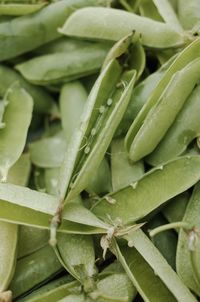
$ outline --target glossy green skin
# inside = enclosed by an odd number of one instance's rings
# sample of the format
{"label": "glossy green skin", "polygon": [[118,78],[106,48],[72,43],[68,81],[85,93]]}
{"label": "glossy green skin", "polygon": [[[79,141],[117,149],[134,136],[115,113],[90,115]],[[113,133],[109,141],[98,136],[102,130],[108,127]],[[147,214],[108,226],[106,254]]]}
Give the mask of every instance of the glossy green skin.
{"label": "glossy green skin", "polygon": [[148,98],[145,104],[133,122],[127,134],[125,141],[127,150],[129,150],[132,143],[138,132],[142,126],[144,122],[146,117],[151,110],[158,102],[163,92],[171,80],[172,76],[178,71],[179,71],[183,68],[193,60],[200,57],[200,39],[196,39],[196,40],[184,49],[176,58],[173,63],[169,67],[160,80],[156,87],[152,92]]}
{"label": "glossy green skin", "polygon": [[52,248],[48,244],[46,246],[28,256],[21,259],[17,261],[16,269],[14,276],[10,285],[10,289],[12,290],[14,298],[19,296],[34,287],[34,286],[51,277],[60,271],[62,267],[59,262]]}
{"label": "glossy green skin", "polygon": [[[134,31],[141,34],[141,43],[146,46],[154,48],[166,48],[182,46],[185,42],[183,36],[177,32],[170,26],[166,24],[152,20],[148,18],[142,17],[135,14],[116,9],[98,8],[94,8],[83,8],[74,13],[64,25],[60,32],[67,35],[87,38],[92,39],[100,39],[117,41],[131,32]],[[76,25],[78,21],[79,26]],[[104,21],[102,24],[102,18]],[[156,28],[156,34],[154,33]]]}
{"label": "glossy green skin", "polygon": [[89,5],[97,5],[100,3],[98,1],[90,0],[62,0],[51,4],[45,7],[41,10],[33,14],[12,19],[10,21],[6,22],[0,24],[0,61],[6,60],[34,49],[38,47],[59,37],[60,35],[57,30],[60,27],[73,11],[72,8],[75,9]]}
{"label": "glossy green skin", "polygon": [[109,214],[113,221],[118,218],[121,218],[123,224],[127,225],[131,224],[140,219],[142,219],[150,213],[162,205],[168,200],[186,190],[195,184],[200,178],[200,158],[197,156],[188,156],[177,159],[155,169],[146,174],[137,182],[109,195],[111,198],[117,202],[110,204],[104,197],[93,207],[92,212],[99,217],[106,220]]}
{"label": "glossy green skin", "polygon": [[[179,233],[177,250],[176,261],[176,265],[177,271],[180,277],[187,286],[191,289],[200,297],[200,288],[198,283],[196,280],[195,271],[199,273],[199,269],[198,262],[192,265],[191,256],[192,252],[189,251],[189,242],[188,233],[182,228]],[[191,230],[194,226],[196,229],[200,229],[199,208],[200,184],[200,183],[198,183],[195,187],[186,209],[185,214],[182,221],[191,224]],[[196,252],[198,255],[200,252],[198,244]]]}
{"label": "glossy green skin", "polygon": [[42,85],[55,84],[59,83],[68,82],[79,78],[87,75],[94,74],[99,70],[108,51],[110,46],[105,44],[91,43],[86,47],[77,49],[70,52],[66,52],[49,54],[37,57],[16,66],[16,68],[23,76],[27,80],[32,83]]}
{"label": "glossy green skin", "polygon": [[39,113],[53,113],[55,109],[55,106],[54,102],[52,98],[46,91],[39,87],[37,87],[25,81],[21,76],[21,75],[12,69],[6,66],[2,65],[0,65],[0,79],[1,77],[0,86],[0,96],[3,97],[6,92],[6,91],[13,83],[18,82],[19,82],[23,89],[24,88],[31,95],[34,101],[34,111],[38,112]]}
{"label": "glossy green skin", "polygon": [[[195,59],[184,68],[176,73],[174,75],[155,106],[150,110],[145,119],[143,124],[140,128],[133,140],[129,148],[129,156],[132,161],[135,162],[139,160],[153,151],[164,136],[170,127],[172,125],[187,99],[190,94],[199,80],[200,76],[200,59]],[[171,160],[171,157],[167,158]]]}
{"label": "glossy green skin", "polygon": [[153,152],[153,153],[148,156],[147,160],[151,165],[155,166],[172,159],[182,154],[186,149],[193,139],[200,135],[200,123],[199,125],[200,107],[199,101],[200,93],[200,86],[197,86],[192,92],[186,101],[186,102],[179,114],[177,116],[174,122],[167,132],[166,134]]}

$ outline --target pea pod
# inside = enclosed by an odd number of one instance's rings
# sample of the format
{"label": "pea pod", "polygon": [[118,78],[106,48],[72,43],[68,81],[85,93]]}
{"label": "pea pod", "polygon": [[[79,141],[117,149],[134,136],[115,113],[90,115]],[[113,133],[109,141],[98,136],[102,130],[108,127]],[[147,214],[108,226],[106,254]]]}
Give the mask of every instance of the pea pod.
{"label": "pea pod", "polygon": [[139,113],[136,118],[133,122],[127,134],[126,139],[126,146],[127,150],[129,150],[132,143],[138,132],[142,126],[144,122],[146,117],[151,110],[158,102],[163,92],[168,85],[171,80],[172,76],[178,71],[182,69],[193,60],[200,57],[199,44],[200,46],[200,39],[197,39],[182,51],[176,58],[173,63],[169,67],[158,83],[156,87],[152,92],[146,102],[142,109]]}
{"label": "pea pod", "polygon": [[34,4],[30,4],[16,3],[13,1],[13,3],[0,3],[0,14],[3,15],[19,16],[24,15],[31,14],[43,8],[47,3],[43,2]]}
{"label": "pea pod", "polygon": [[[180,34],[169,25],[136,15],[137,14],[126,12],[121,10],[104,8],[94,8],[90,7],[81,9],[74,13],[66,22],[60,32],[66,35],[92,39],[112,40],[117,41],[125,36],[134,30],[141,34],[141,43],[146,46],[154,48],[163,48],[178,47],[184,45],[185,41],[184,36]],[[157,34],[154,36],[154,29],[157,28]],[[77,22],[79,22],[79,26],[77,27]],[[102,19],[105,21],[102,23]]]}
{"label": "pea pod", "polygon": [[199,100],[200,90],[200,86],[197,86],[187,100],[185,104],[172,125],[169,129],[164,137],[152,154],[149,155],[147,161],[153,165],[158,165],[180,155],[184,152],[191,141],[200,134],[199,116],[200,112]]}
{"label": "pea pod", "polygon": [[[24,148],[28,129],[32,116],[33,102],[32,98],[24,89],[17,85],[15,85],[9,88],[5,97],[5,100],[9,102],[6,110],[4,116],[4,122],[6,123],[6,127],[0,130],[0,170],[1,180],[5,181],[7,177],[8,172],[11,167],[18,159],[22,153]],[[20,131],[16,132],[15,123],[17,123]]]}
{"label": "pea pod", "polygon": [[18,17],[2,23],[0,25],[0,42],[1,46],[0,53],[0,59],[1,61],[9,59],[21,54],[25,53],[38,47],[59,37],[60,36],[57,30],[75,9],[89,5],[101,5],[105,1],[83,0],[63,0],[51,4],[45,7],[39,11],[35,13],[25,16]]}
{"label": "pea pod", "polygon": [[13,298],[17,297],[32,288],[46,279],[53,276],[60,271],[62,267],[59,262],[52,248],[48,244],[46,246],[37,251],[30,255],[19,260],[18,260],[14,276],[10,285],[10,289],[12,290],[13,294]]}
{"label": "pea pod", "polygon": [[22,74],[25,79],[32,83],[41,85],[54,84],[66,82],[80,78],[84,76],[96,73],[99,70],[108,50],[109,50],[110,46],[106,44],[95,43],[91,44],[86,47],[77,49],[70,52],[66,52],[49,54],[37,57],[16,65],[16,69]]}
{"label": "pea pod", "polygon": [[[147,173],[139,180],[120,190],[112,193],[102,199],[94,205],[92,212],[106,221],[108,214],[114,222],[117,218],[121,219],[122,223],[126,225],[133,223],[138,220],[143,218],[162,205],[168,200],[186,190],[195,184],[200,179],[200,170],[199,172],[200,158],[197,156],[187,156],[189,157],[184,157],[174,160]],[[111,199],[112,203],[107,202]]]}
{"label": "pea pod", "polygon": [[[199,210],[199,205],[200,187],[199,182],[195,187],[186,209],[185,214],[182,221],[188,223],[191,227],[191,232],[183,229],[180,230],[179,234],[177,250],[176,261],[176,265],[177,271],[180,277],[187,286],[191,289],[200,297],[200,289],[198,281],[196,281],[196,273],[198,276],[199,270],[199,266],[195,262],[195,258],[191,259],[192,253],[199,253],[199,245],[195,246],[195,243],[192,237],[192,230],[194,230],[194,237],[195,235],[195,228],[197,231],[200,227],[200,222],[198,214]],[[192,259],[194,262],[193,264]]]}
{"label": "pea pod", "polygon": [[27,82],[16,72],[12,69],[6,66],[2,65],[0,65],[0,75],[1,79],[0,86],[0,96],[3,97],[10,86],[16,82],[20,82],[19,83],[22,87],[23,88],[28,91],[28,92],[32,97],[34,101],[34,111],[38,112],[39,113],[49,113],[53,115],[57,114],[57,109],[55,104],[52,98],[46,91],[39,87],[34,86],[31,84]]}
{"label": "pea pod", "polygon": [[153,2],[154,1],[144,0],[140,0],[139,7],[139,11],[141,16],[146,17],[152,19],[156,21],[163,22],[163,18],[162,18]]}
{"label": "pea pod", "polygon": [[199,10],[200,12],[200,4],[198,0],[192,0],[186,3],[184,0],[178,0],[177,3],[178,16],[182,25],[184,28],[185,29],[190,29],[195,26],[195,24],[199,21],[200,15]]}

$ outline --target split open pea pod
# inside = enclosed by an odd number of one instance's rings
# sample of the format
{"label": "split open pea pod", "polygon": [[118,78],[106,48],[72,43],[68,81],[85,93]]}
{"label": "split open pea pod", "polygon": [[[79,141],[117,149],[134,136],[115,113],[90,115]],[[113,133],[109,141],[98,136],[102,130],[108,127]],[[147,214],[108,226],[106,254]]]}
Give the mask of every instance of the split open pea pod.
{"label": "split open pea pod", "polygon": [[147,159],[148,162],[155,166],[174,158],[182,154],[186,149],[193,139],[200,135],[200,127],[199,123],[200,107],[199,101],[200,93],[200,86],[198,85],[192,92],[186,101],[186,102],[179,114],[177,116],[174,122],[167,132],[166,134],[153,152],[153,153],[148,156]]}
{"label": "split open pea pod", "polygon": [[[62,33],[66,35],[92,39],[112,40],[116,41],[122,38],[131,32],[136,30],[136,33],[141,34],[141,43],[146,46],[153,48],[163,48],[178,47],[184,45],[185,41],[184,36],[175,30],[170,25],[152,20],[132,13],[121,10],[108,8],[97,8],[88,7],[79,10],[70,16],[60,31]],[[76,25],[78,21],[79,26]],[[156,29],[156,36],[155,33],[155,27]],[[103,18],[104,22],[101,22]]]}
{"label": "split open pea pod", "polygon": [[[9,88],[5,96],[5,100],[9,103],[8,104],[5,111],[3,120],[7,126],[0,130],[0,175],[1,181],[5,181],[7,177],[8,172],[11,167],[19,158],[23,151],[25,145],[28,128],[30,124],[32,115],[33,105],[33,101],[31,96],[22,88],[16,84]],[[16,132],[16,126],[17,124],[20,130]]]}
{"label": "split open pea pod", "polygon": [[11,19],[0,24],[0,61],[6,60],[27,52],[36,48],[59,37],[60,36],[57,30],[57,28],[61,26],[73,11],[81,7],[96,5],[101,5],[106,3],[102,0],[98,1],[90,0],[63,0],[50,4],[43,8],[39,11],[32,14]]}
{"label": "split open pea pod", "polygon": [[[200,57],[200,39],[197,39],[193,42],[182,51],[176,58],[172,64],[171,64],[158,83],[156,87],[152,92],[144,105],[134,121],[133,122],[127,134],[126,139],[126,146],[127,150],[130,150],[132,143],[142,127],[147,116],[158,102],[163,92],[168,85],[171,80],[173,75],[178,71],[179,71],[184,68],[188,64],[192,61]],[[149,143],[149,139],[148,137],[148,141]]]}
{"label": "split open pea pod", "polygon": [[158,208],[171,198],[186,190],[195,184],[200,178],[200,157],[196,156],[187,156],[189,157],[184,157],[171,161],[164,165],[156,168],[148,173],[147,173],[139,180],[121,189],[106,196],[94,205],[92,212],[99,217],[107,221],[109,215],[113,221],[120,218],[123,224],[130,224],[140,219],[145,219],[144,217]]}
{"label": "split open pea pod", "polygon": [[[152,152],[163,138],[167,131],[173,123],[193,89],[198,82],[200,77],[200,58],[197,58],[187,65],[181,70],[176,72],[167,86],[164,90],[157,102],[150,110],[144,120],[143,124],[138,131],[134,138],[132,131],[132,125],[129,131],[126,138],[127,147],[129,154],[130,159],[134,162],[142,158]],[[132,142],[130,141],[132,136]]]}
{"label": "split open pea pod", "polygon": [[177,252],[176,259],[176,265],[177,271],[180,277],[187,286],[199,296],[200,296],[200,282],[199,275],[200,277],[199,256],[200,251],[199,240],[199,233],[200,225],[199,212],[200,204],[199,206],[200,190],[200,182],[195,187],[186,209],[185,214],[182,221],[188,224],[188,229],[180,229],[178,240]]}

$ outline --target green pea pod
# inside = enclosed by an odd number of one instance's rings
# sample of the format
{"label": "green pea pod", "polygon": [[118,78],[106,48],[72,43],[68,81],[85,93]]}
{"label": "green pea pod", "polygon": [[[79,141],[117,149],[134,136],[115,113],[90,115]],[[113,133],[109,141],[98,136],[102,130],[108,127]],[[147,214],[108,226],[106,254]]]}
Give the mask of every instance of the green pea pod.
{"label": "green pea pod", "polygon": [[126,151],[124,147],[124,142],[121,138],[117,140],[113,140],[111,146],[111,163],[112,177],[112,181],[113,191],[119,190],[120,189],[130,184],[131,183],[135,182],[143,176],[144,172],[144,166],[142,162],[139,162],[133,165],[130,164],[128,158]]}
{"label": "green pea pod", "polygon": [[64,85],[61,90],[59,102],[60,104],[61,117],[61,121],[65,136],[68,142],[70,140],[71,136],[74,132],[74,130],[77,126],[79,124],[79,120],[83,111],[87,98],[87,93],[84,87],[80,82],[76,81],[77,82],[71,82]]}
{"label": "green pea pod", "polygon": [[19,229],[18,248],[18,253],[17,251],[18,257],[18,259],[29,255],[38,250],[44,246],[48,243],[49,235],[48,231],[46,230],[32,227],[24,226],[20,226]]}
{"label": "green pea pod", "polygon": [[122,223],[126,225],[131,224],[140,219],[144,218],[145,216],[158,208],[171,198],[186,190],[195,184],[200,179],[200,171],[199,167],[200,163],[200,158],[197,156],[187,156],[174,160],[147,173],[139,180],[120,190],[106,196],[94,205],[92,212],[106,221],[108,214],[114,222],[117,218],[121,219]]}
{"label": "green pea pod", "polygon": [[175,58],[175,56],[174,56],[159,69],[154,73],[150,74],[146,79],[138,84],[133,90],[130,102],[120,124],[119,125],[117,130],[115,134],[115,136],[119,136],[127,133],[127,132],[133,121],[147,100],[149,96],[157,85],[160,80],[164,74],[164,73],[169,67],[173,62]]}
{"label": "green pea pod", "polygon": [[171,25],[172,26],[178,31],[182,32],[183,30],[183,29],[173,8],[169,0],[153,0],[153,2],[158,10],[160,15],[161,15],[163,19],[166,23]]}
{"label": "green pea pod", "polygon": [[[126,140],[128,146],[129,156],[131,160],[135,162],[135,161],[139,160],[153,151],[166,133],[167,131],[173,123],[176,117],[182,108],[188,97],[192,91],[199,80],[200,76],[199,67],[200,69],[200,59],[198,58],[193,61],[180,71],[176,72],[174,75],[155,106],[150,110],[145,119],[143,124],[140,128],[136,135],[131,142],[131,136],[133,138],[132,125],[127,135]],[[151,138],[149,141],[149,136]]]}
{"label": "green pea pod", "polygon": [[55,248],[59,260],[61,258],[61,262],[68,272],[83,285],[85,292],[90,292],[95,286],[94,282],[94,278],[97,272],[97,269],[95,265],[95,257],[93,241],[91,236],[79,235],[67,234],[63,234],[59,233],[57,237],[57,244]]}
{"label": "green pea pod", "polygon": [[200,16],[200,4],[198,0],[192,0],[187,2],[187,3],[183,0],[178,0],[177,3],[178,12],[178,16],[182,25],[184,29],[192,29],[199,20]]}
{"label": "green pea pod", "polygon": [[[74,13],[72,15],[66,22],[60,32],[66,35],[95,39],[110,40],[117,41],[134,30],[141,35],[141,43],[146,46],[154,48],[163,48],[178,47],[184,45],[186,37],[176,31],[169,25],[136,15],[136,14],[127,12],[120,10],[108,8],[94,8],[90,7],[81,9]],[[155,27],[157,29],[157,33],[155,36],[154,34]],[[79,25],[77,28],[77,21]],[[102,18],[104,21],[102,24]]]}
{"label": "green pea pod", "polygon": [[[132,143],[135,137],[142,126],[146,117],[151,110],[158,102],[163,92],[168,85],[171,80],[172,76],[178,71],[182,69],[193,60],[200,57],[200,39],[197,39],[182,51],[176,58],[172,64],[171,64],[158,83],[156,87],[152,92],[144,105],[131,126],[126,137],[126,148],[129,150]],[[149,142],[149,137],[148,140]]]}
{"label": "green pea pod", "polygon": [[144,0],[140,0],[139,7],[139,11],[141,16],[146,17],[152,19],[156,21],[163,22],[163,20],[156,7],[153,2],[154,1]]}
{"label": "green pea pod", "polygon": [[109,45],[97,43],[91,43],[88,47],[80,48],[76,50],[70,52],[66,52],[49,54],[37,57],[29,60],[23,63],[16,65],[16,69],[22,74],[25,79],[32,83],[41,85],[54,84],[66,82],[83,77],[84,76],[96,73],[100,68],[105,57],[110,47]]}
{"label": "green pea pod", "polygon": [[163,208],[162,212],[165,217],[168,221],[170,223],[182,220],[188,203],[190,196],[189,192],[186,191],[175,197]]}
{"label": "green pea pod", "polygon": [[77,292],[77,295],[80,291],[80,284],[76,281],[71,281],[73,280],[69,276],[65,276],[50,282],[47,284],[34,291],[28,295],[23,298],[17,300],[20,302],[46,302],[47,300],[50,302],[57,302],[57,301],[74,292]]}
{"label": "green pea pod", "polygon": [[194,229],[194,237],[195,235],[195,228],[197,231],[200,227],[200,222],[198,212],[199,214],[199,206],[200,186],[199,182],[195,187],[186,209],[185,214],[182,221],[188,223],[191,227],[191,231],[186,231],[188,230],[181,229],[179,233],[177,250],[176,261],[176,265],[177,271],[180,277],[187,286],[199,296],[200,296],[200,287],[197,279],[196,282],[196,275],[198,276],[199,272],[199,268],[198,263],[195,263],[195,258],[191,259],[192,255],[197,248],[196,253],[200,253],[199,245],[195,246],[195,239],[192,235],[192,229]]}
{"label": "green pea pod", "polygon": [[58,194],[58,181],[59,177],[60,167],[56,167],[58,168],[46,168],[44,172],[44,177],[46,192],[49,194],[57,196]]}
{"label": "green pea pod", "polygon": [[[58,197],[43,193],[16,185],[1,183],[0,186],[0,220],[4,220],[6,221],[49,229],[49,222],[56,211],[58,204]],[[88,234],[95,233],[105,233],[108,227],[107,225],[100,220],[90,211],[84,207],[82,203],[75,200],[69,203],[67,208],[63,211],[63,221],[59,229],[60,231],[68,233]]]}
{"label": "green pea pod", "polygon": [[39,87],[34,86],[31,84],[25,81],[18,73],[6,66],[2,65],[0,65],[0,75],[1,79],[0,86],[0,96],[4,96],[7,90],[13,83],[18,82],[22,87],[23,88],[28,91],[28,92],[32,97],[34,101],[34,111],[38,112],[39,113],[50,113],[54,116],[57,112],[57,109],[55,104],[52,98],[46,91]]}
{"label": "green pea pod", "polygon": [[188,98],[185,104],[180,112],[177,116],[174,122],[167,132],[166,134],[153,152],[153,153],[148,156],[147,161],[155,166],[174,158],[182,154],[186,150],[188,145],[190,144],[193,139],[200,135],[200,127],[199,122],[200,108],[199,104],[200,88],[199,84],[192,92]]}
{"label": "green pea pod", "polygon": [[[64,200],[65,196],[68,190],[67,200],[73,199],[77,195],[88,185],[88,178],[91,173],[98,168],[109,145],[117,126],[121,119],[129,102],[130,96],[135,79],[135,71],[126,72],[121,75],[122,69],[116,60],[110,62],[100,75],[95,84],[88,98],[85,109],[81,118],[80,125],[77,129],[73,138],[67,149],[60,176],[60,200]],[[116,90],[116,85],[119,86]],[[124,88],[124,82],[126,83]]]}
{"label": "green pea pod", "polygon": [[[60,132],[55,135],[51,137],[43,138],[30,144],[29,147],[30,155],[32,163],[33,163],[37,166],[43,168],[51,168],[60,167],[61,164],[63,160],[65,151],[66,149],[66,141],[63,132]],[[59,150],[59,157],[57,151],[57,150]]]}
{"label": "green pea pod", "polygon": [[[137,230],[126,235],[123,237],[127,240],[130,247],[134,247],[141,256],[137,258],[142,257],[145,261],[148,265],[160,279],[164,284],[169,291],[167,295],[170,297],[163,301],[176,301],[187,302],[191,301],[197,302],[196,298],[192,294],[189,290],[179,278],[178,276],[162,256],[147,236],[141,230]],[[130,270],[127,270],[127,267],[124,262],[124,259],[119,255],[121,259],[121,263],[128,274]],[[116,245],[115,249],[117,254],[121,252]],[[165,297],[165,295],[161,295],[158,301],[162,301],[161,299]],[[150,274],[153,272],[147,268]],[[149,301],[147,295],[145,301]],[[135,262],[136,266],[139,263]],[[149,290],[153,289],[150,286]],[[158,295],[159,291],[158,289],[157,293]],[[138,291],[142,294],[139,290],[138,287]],[[135,283],[136,289],[137,287]],[[134,265],[133,268],[134,271]],[[141,269],[140,272],[141,275]]]}
{"label": "green pea pod", "polygon": [[[1,244],[0,253],[0,292],[6,290],[11,280],[14,273],[16,259],[16,255],[18,235],[18,228],[17,224],[11,224],[6,222],[0,221],[0,240]],[[22,186],[26,185],[29,177],[30,169],[30,161],[28,155],[24,153],[16,163],[10,170],[8,176],[8,181],[12,183],[18,184]]]}
{"label": "green pea pod", "polygon": [[[4,181],[6,180],[8,172],[11,167],[18,159],[22,153],[24,148],[28,129],[32,117],[33,101],[30,95],[22,88],[21,89],[19,85],[15,85],[9,88],[6,94],[5,99],[9,103],[6,109],[4,116],[4,120],[6,124],[6,127],[0,131],[0,170],[1,180]],[[15,126],[16,122],[20,130],[16,132]]]}
{"label": "green pea pod", "polygon": [[1,61],[9,59],[21,54],[25,53],[38,47],[59,37],[60,36],[57,30],[75,9],[77,9],[81,7],[104,4],[106,2],[103,0],[98,1],[90,0],[61,0],[63,1],[58,1],[47,6],[35,13],[25,16],[15,18],[8,21],[0,24],[0,59]]}
{"label": "green pea pod", "polygon": [[21,259],[17,261],[16,269],[14,276],[10,285],[10,289],[12,290],[13,294],[13,298],[17,297],[34,287],[34,286],[51,277],[60,271],[62,267],[59,262],[52,248],[48,244],[46,246],[28,256]]}
{"label": "green pea pod", "polygon": [[23,4],[15,3],[13,0],[13,3],[7,3],[1,4],[0,2],[0,13],[1,15],[18,16],[30,14],[36,12],[44,7],[47,3],[43,2],[34,4]]}

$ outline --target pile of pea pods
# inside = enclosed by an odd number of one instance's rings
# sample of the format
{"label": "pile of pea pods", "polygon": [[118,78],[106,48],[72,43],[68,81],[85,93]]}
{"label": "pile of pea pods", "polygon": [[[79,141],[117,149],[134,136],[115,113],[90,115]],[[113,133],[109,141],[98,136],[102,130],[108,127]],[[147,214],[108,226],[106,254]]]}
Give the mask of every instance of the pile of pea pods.
{"label": "pile of pea pods", "polygon": [[0,302],[155,302],[200,302],[200,0],[0,0]]}

